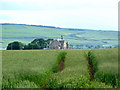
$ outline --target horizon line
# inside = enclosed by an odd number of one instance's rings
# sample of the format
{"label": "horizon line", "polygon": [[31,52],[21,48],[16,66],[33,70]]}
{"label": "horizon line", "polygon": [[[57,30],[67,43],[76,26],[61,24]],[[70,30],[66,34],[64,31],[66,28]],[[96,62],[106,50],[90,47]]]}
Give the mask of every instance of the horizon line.
{"label": "horizon line", "polygon": [[88,29],[78,28],[66,27],[53,26],[51,25],[52,26],[48,25],[35,24],[31,24],[19,23],[0,23],[0,25],[7,24],[11,24],[16,25],[14,24],[18,25],[22,25],[31,26],[36,26],[47,27],[51,28],[49,27],[53,28],[62,29],[77,29],[75,30],[79,29],[88,30],[101,31],[120,31],[118,30],[111,30],[99,29]]}

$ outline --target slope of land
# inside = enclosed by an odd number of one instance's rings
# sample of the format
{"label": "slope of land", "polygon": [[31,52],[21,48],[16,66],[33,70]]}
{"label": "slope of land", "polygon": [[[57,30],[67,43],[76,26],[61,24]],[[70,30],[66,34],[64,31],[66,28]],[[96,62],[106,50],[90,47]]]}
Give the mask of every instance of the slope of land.
{"label": "slope of land", "polygon": [[105,46],[109,46],[113,47],[117,45],[118,39],[118,32],[116,31],[108,31],[96,30],[82,29],[78,29],[62,28],[49,26],[35,25],[16,24],[1,24],[2,26],[2,37],[0,37],[1,38],[4,40],[0,42],[1,43],[3,44],[3,48],[7,48],[5,47],[9,44],[8,43],[15,41],[20,41],[26,44],[32,41],[33,39],[38,38],[42,38],[46,39],[51,38],[55,39],[60,38],[61,35],[64,35],[64,39],[68,42],[70,43],[73,48],[80,47],[84,48],[86,47]]}

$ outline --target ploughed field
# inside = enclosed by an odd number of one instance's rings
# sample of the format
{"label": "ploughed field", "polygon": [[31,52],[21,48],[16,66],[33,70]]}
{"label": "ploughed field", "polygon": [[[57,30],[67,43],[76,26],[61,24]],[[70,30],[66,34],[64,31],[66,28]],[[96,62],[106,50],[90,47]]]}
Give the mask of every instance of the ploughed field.
{"label": "ploughed field", "polygon": [[2,53],[2,67],[3,75],[2,84],[2,88],[115,88],[120,87],[119,83],[120,79],[118,75],[118,51],[117,47],[112,49],[85,49],[79,50],[75,49],[63,50],[3,50]]}

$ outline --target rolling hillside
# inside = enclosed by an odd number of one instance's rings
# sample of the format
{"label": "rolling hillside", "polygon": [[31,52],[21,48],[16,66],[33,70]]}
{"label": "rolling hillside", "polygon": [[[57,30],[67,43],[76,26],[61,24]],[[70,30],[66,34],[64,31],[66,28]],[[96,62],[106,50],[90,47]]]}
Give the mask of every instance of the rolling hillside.
{"label": "rolling hillside", "polygon": [[5,23],[7,24],[1,24],[0,25],[2,25],[2,37],[0,37],[1,38],[4,40],[0,42],[3,46],[1,47],[6,48],[7,44],[14,41],[20,41],[26,44],[36,38],[42,38],[46,39],[51,38],[55,39],[60,38],[61,35],[64,35],[64,39],[69,42],[70,45],[71,43],[71,47],[76,48],[76,47],[78,48],[83,47],[81,48],[91,47],[95,48],[97,46],[107,46],[116,47],[117,45],[118,39],[118,35],[117,31],[109,31],[97,30],[81,29],[64,28],[54,27],[50,26],[34,25],[18,24],[9,24]]}

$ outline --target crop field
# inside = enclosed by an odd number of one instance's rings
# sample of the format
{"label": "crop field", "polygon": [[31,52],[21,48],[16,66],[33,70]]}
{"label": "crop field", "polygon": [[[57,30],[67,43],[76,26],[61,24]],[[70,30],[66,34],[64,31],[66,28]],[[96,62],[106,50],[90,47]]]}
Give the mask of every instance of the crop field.
{"label": "crop field", "polygon": [[[119,82],[116,82],[116,79],[119,79],[115,77],[118,77],[118,49],[117,48],[115,49],[104,49],[106,50],[102,49],[104,50],[100,49],[102,50],[96,50],[98,49],[94,50],[94,55],[96,59],[98,62],[98,71],[96,73],[95,77],[101,81],[111,84],[114,86],[115,82],[116,84]],[[99,79],[102,78],[104,79]]]}
{"label": "crop field", "polygon": [[24,25],[16,24],[6,24],[2,25],[2,37],[0,37],[4,41],[0,41],[1,44],[2,42],[3,48],[6,48],[9,43],[15,41],[19,41],[24,43],[25,44],[26,44],[37,38],[42,38],[47,39],[49,38],[56,39],[60,38],[61,35],[64,35],[64,39],[72,45],[101,45],[101,46],[104,45],[118,45],[118,32],[116,31],[107,31],[97,30],[81,29],[77,29],[63,28],[59,28],[51,27],[43,26],[45,27],[39,26]]}
{"label": "crop field", "polygon": [[117,48],[115,49],[102,49],[98,50],[96,49],[94,50],[94,54],[99,64],[98,65],[99,70],[102,71],[107,72],[118,73],[118,49]]}
{"label": "crop field", "polygon": [[[23,77],[23,75],[29,75],[34,74],[32,75],[36,74],[34,75],[38,74],[38,75],[42,73],[50,70],[54,63],[56,59],[57,54],[56,52],[58,51],[47,51],[37,50],[39,51],[35,50],[36,51],[32,50],[34,51],[3,51],[3,64],[2,62],[3,66],[2,68],[4,77],[10,77],[8,78],[13,79],[15,78],[16,80],[22,76],[20,75],[21,73]],[[20,76],[18,77],[16,79],[16,76],[18,76],[18,75]],[[3,80],[4,82],[4,79]]]}
{"label": "crop field", "polygon": [[[2,64],[3,77],[2,84],[2,88],[113,88],[120,87],[118,80],[119,81],[120,80],[118,76],[117,77],[118,71],[118,51],[117,47],[112,49],[81,49],[55,50],[4,50],[2,51],[2,55],[3,59]],[[90,80],[90,73],[89,64],[86,57],[87,55],[89,58],[88,52],[92,52],[93,53],[89,55],[94,56],[93,61],[91,57],[90,59],[93,64],[93,68],[94,70],[94,65],[98,68],[95,72],[93,76],[95,80]],[[98,63],[95,65],[94,60]],[[62,68],[61,71],[58,69]]]}

